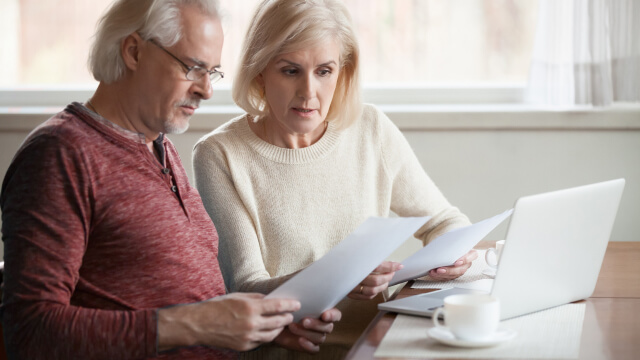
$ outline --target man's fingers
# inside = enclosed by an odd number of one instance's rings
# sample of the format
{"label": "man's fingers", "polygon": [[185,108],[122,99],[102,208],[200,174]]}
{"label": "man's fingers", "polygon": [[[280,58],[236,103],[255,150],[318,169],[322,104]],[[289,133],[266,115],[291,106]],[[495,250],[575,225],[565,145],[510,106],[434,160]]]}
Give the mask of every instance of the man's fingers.
{"label": "man's fingers", "polygon": [[283,314],[274,315],[268,316],[263,316],[261,321],[260,328],[263,331],[268,331],[280,329],[292,323],[293,321],[293,315],[290,313],[285,313]]}
{"label": "man's fingers", "polygon": [[289,312],[294,312],[300,309],[301,305],[299,301],[290,299],[266,299],[261,302],[261,313],[265,315],[278,314]]}
{"label": "man's fingers", "polygon": [[259,299],[261,299],[265,297],[265,295],[260,293],[231,293],[226,296],[233,297],[240,296],[244,298]]}
{"label": "man's fingers", "polygon": [[260,345],[260,343],[266,343],[271,342],[283,331],[284,327],[273,329],[259,332],[256,346]]}

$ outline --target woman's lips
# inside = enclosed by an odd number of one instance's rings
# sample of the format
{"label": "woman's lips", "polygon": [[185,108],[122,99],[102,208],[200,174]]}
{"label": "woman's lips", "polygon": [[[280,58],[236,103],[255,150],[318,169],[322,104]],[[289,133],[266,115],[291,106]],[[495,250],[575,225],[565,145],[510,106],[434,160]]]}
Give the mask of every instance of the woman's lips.
{"label": "woman's lips", "polygon": [[317,111],[313,109],[299,108],[292,108],[292,110],[301,116],[307,117],[312,115]]}

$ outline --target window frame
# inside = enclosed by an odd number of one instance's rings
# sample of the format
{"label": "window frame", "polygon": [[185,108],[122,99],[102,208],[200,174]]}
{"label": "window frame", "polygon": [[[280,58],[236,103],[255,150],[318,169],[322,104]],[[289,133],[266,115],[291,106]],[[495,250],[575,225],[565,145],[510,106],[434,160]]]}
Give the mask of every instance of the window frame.
{"label": "window frame", "polygon": [[[568,108],[547,108],[524,103],[525,84],[457,85],[438,86],[432,85],[365,84],[363,97],[365,102],[375,104],[403,131],[522,131],[555,130],[608,130],[615,131],[640,130],[640,103],[617,103],[610,107],[600,108],[588,106],[576,106]],[[0,131],[29,131],[73,101],[83,102],[89,99],[95,90],[95,86],[88,85],[76,86],[69,85],[21,89],[0,88]],[[191,120],[188,132],[208,132],[244,112],[232,102],[230,85],[215,85],[213,97],[203,102]]]}
{"label": "window frame", "polygon": [[[455,85],[405,84],[365,84],[363,91],[364,102],[383,105],[450,104],[506,104],[522,103],[523,95],[526,84],[518,83],[505,84]],[[42,107],[63,106],[72,101],[83,101],[91,97],[97,85],[54,85],[48,86],[17,88],[0,88],[0,107]],[[213,97],[203,101],[201,105],[212,106],[235,106],[231,96],[231,85],[214,85]]]}

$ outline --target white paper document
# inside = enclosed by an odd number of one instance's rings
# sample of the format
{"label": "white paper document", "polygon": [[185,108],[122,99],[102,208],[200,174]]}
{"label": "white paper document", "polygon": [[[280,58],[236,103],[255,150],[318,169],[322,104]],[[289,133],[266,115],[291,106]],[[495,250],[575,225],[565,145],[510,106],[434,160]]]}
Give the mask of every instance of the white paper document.
{"label": "white paper document", "polygon": [[265,298],[285,298],[299,300],[302,306],[300,310],[293,314],[296,322],[305,317],[317,318],[325,311],[333,307],[340,301],[396,249],[431,218],[427,217],[388,218],[370,217],[364,222],[351,234],[322,257],[271,292]]}
{"label": "white paper document", "polygon": [[403,261],[404,268],[396,272],[389,285],[393,285],[426,275],[430,270],[439,267],[451,265],[475,246],[480,241],[508,217],[512,214],[513,208],[498,215],[481,221],[469,226],[453,230],[442,235],[433,240],[427,245]]}

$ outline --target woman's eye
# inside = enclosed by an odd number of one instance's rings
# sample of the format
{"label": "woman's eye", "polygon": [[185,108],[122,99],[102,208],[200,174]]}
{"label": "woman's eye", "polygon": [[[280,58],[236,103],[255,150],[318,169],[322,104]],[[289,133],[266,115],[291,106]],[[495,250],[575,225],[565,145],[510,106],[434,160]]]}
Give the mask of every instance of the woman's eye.
{"label": "woman's eye", "polygon": [[297,69],[293,68],[284,68],[283,70],[282,68],[282,73],[286,75],[294,75],[298,73]]}
{"label": "woman's eye", "polygon": [[333,72],[329,69],[320,69],[319,71],[318,69],[318,74],[321,76],[328,76]]}

